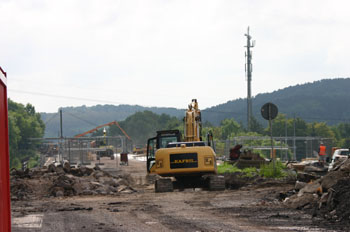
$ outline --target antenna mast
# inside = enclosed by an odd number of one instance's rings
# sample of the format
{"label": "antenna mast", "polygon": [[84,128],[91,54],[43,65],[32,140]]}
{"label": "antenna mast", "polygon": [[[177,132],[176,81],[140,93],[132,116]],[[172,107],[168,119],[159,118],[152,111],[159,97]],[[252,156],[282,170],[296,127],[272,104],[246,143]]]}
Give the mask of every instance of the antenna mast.
{"label": "antenna mast", "polygon": [[247,51],[245,53],[246,60],[245,69],[247,80],[247,127],[248,131],[251,131],[252,108],[251,90],[252,72],[252,64],[251,62],[252,58],[252,54],[251,47],[252,49],[255,45],[255,41],[252,41],[251,43],[251,38],[252,38],[249,33],[249,26],[245,35],[247,38],[247,45],[245,46],[247,49]]}

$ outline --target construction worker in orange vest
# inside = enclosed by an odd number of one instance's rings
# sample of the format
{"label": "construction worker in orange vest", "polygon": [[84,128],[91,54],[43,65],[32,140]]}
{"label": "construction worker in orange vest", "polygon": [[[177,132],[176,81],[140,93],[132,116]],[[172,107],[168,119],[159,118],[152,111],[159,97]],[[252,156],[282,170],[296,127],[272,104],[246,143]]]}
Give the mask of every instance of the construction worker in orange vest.
{"label": "construction worker in orange vest", "polygon": [[319,161],[325,162],[327,154],[326,153],[326,146],[324,146],[323,142],[321,142],[319,148],[319,153],[318,151],[319,157]]}

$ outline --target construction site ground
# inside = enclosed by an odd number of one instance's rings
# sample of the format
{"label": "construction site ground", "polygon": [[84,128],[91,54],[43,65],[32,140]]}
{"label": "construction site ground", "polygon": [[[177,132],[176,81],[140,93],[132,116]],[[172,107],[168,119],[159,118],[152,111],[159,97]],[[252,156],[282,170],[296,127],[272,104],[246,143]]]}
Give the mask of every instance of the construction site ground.
{"label": "construction site ground", "polygon": [[29,231],[151,231],[342,231],[341,226],[325,222],[324,219],[314,217],[302,211],[286,208],[278,199],[280,193],[293,189],[294,185],[282,184],[268,184],[247,186],[236,190],[214,191],[207,191],[199,189],[189,189],[167,193],[154,193],[153,185],[146,182],[145,162],[134,158],[129,160],[129,166],[120,166],[118,160],[102,159],[104,169],[112,173],[125,172],[130,174],[133,180],[133,188],[138,191],[131,193],[123,193],[111,196],[96,195],[91,196],[55,197],[45,197],[39,199],[12,201],[12,231],[16,232]]}

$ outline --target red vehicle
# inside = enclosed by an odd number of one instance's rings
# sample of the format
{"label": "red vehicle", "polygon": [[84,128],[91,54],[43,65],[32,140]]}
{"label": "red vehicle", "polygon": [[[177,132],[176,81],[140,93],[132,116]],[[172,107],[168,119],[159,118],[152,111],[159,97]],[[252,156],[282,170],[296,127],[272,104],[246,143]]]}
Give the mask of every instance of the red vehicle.
{"label": "red vehicle", "polygon": [[8,115],[7,108],[8,110],[7,101],[7,83],[6,74],[0,66],[0,142],[0,202],[0,231],[11,231],[11,223],[10,200],[10,195],[9,172],[9,149],[8,126]]}

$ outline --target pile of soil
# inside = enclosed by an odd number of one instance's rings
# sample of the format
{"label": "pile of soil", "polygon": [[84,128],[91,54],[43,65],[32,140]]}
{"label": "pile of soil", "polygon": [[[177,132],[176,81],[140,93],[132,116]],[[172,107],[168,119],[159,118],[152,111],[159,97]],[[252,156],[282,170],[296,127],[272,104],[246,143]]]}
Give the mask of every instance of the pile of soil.
{"label": "pile of soil", "polygon": [[331,192],[334,193],[329,198],[329,202],[321,208],[318,214],[322,214],[327,218],[331,220],[338,221],[344,221],[350,223],[350,200],[349,202],[350,196],[350,178],[343,178],[338,181],[336,185],[332,188]]}
{"label": "pile of soil", "polygon": [[84,166],[72,169],[69,163],[64,163],[66,164],[56,166],[52,164],[45,168],[26,169],[25,171],[11,170],[10,182],[11,188],[11,200],[21,200],[36,199],[44,197],[57,197],[81,195],[113,195],[123,193],[132,193],[136,191],[131,186],[131,180],[130,175],[123,174],[123,175],[114,176],[102,170],[97,166],[94,168],[88,168]]}
{"label": "pile of soil", "polygon": [[294,190],[294,194],[284,199],[284,202],[286,206],[297,209],[302,209],[308,211],[314,215],[312,216],[317,216],[325,218],[329,221],[334,222],[342,222],[342,224],[350,224],[350,158],[338,164],[335,168],[319,179],[313,180],[308,183],[302,182],[297,182]]}

